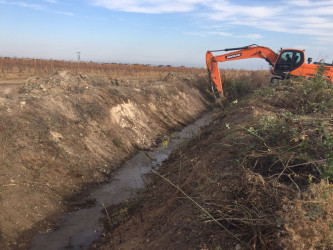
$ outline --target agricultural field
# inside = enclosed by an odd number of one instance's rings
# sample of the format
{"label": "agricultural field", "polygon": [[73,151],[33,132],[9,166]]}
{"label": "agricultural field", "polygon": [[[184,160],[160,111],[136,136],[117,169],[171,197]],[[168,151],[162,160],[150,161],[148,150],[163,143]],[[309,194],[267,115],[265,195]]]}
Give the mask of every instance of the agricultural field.
{"label": "agricultural field", "polygon": [[68,70],[74,73],[83,73],[91,75],[114,77],[147,77],[145,78],[160,76],[165,72],[194,73],[201,73],[206,72],[201,68],[196,68],[174,67],[170,65],[163,65],[155,66],[139,64],[129,64],[107,63],[102,63],[79,61],[75,62],[62,60],[50,60],[26,58],[18,58],[0,57],[0,66],[1,70],[0,75],[0,80],[11,80],[24,79],[35,76],[41,77],[42,76],[48,76],[56,72],[61,71]]}
{"label": "agricultural field", "polygon": [[[331,183],[333,175],[333,87],[318,74],[315,80],[302,79],[282,82],[279,86],[269,86],[269,71],[221,70],[227,100],[216,99],[210,91],[206,69],[164,66],[105,64],[82,62],[46,61],[30,59],[0,58],[0,229],[0,249],[38,249],[39,239],[60,231],[65,224],[64,216],[69,219],[84,210],[99,206],[104,216],[99,222],[101,233],[86,246],[75,245],[75,236],[61,243],[64,248],[121,249],[329,249],[333,247],[332,227],[333,223],[333,188]],[[203,114],[210,118],[199,132],[184,140],[169,156],[150,166],[144,189],[132,190],[129,198],[111,205],[88,197],[106,183],[116,183],[121,181],[117,176],[136,153],[141,152],[148,157],[156,147],[167,149],[180,130],[199,119]],[[51,250],[53,245],[50,240],[45,240]],[[56,242],[61,238],[49,236]]]}

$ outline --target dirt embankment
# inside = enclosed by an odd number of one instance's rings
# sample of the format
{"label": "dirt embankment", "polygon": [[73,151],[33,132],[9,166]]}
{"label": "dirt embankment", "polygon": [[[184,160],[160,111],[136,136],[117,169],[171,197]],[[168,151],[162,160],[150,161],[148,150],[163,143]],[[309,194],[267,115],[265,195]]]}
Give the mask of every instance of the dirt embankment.
{"label": "dirt embankment", "polygon": [[206,78],[191,74],[185,77],[167,73],[162,79],[154,81],[115,79],[78,74],[74,74],[64,71],[45,78],[34,77],[27,80],[17,95],[0,100],[0,206],[0,244],[2,249],[27,247],[26,242],[40,230],[48,231],[52,229],[52,222],[59,218],[59,214],[72,205],[70,201],[77,203],[75,195],[92,185],[108,180],[120,163],[138,149],[150,148],[169,131],[178,129],[196,118],[211,106],[211,97],[206,91]]}

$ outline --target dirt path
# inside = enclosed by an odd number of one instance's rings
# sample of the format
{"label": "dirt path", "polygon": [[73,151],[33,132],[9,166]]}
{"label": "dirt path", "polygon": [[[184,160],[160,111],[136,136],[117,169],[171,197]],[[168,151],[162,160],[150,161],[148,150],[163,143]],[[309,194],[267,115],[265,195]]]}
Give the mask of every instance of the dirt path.
{"label": "dirt path", "polygon": [[60,72],[49,77],[38,78],[30,78],[22,85],[11,83],[13,88],[0,104],[0,200],[0,239],[2,249],[28,248],[32,239],[38,232],[43,233],[53,230],[54,224],[64,211],[88,205],[78,202],[80,193],[84,194],[90,188],[108,180],[125,160],[139,149],[148,149],[163,141],[164,135],[180,128],[194,120],[211,107],[211,98],[206,89],[207,84],[205,76],[167,74],[157,81],[139,79],[133,80],[91,76],[66,72]]}

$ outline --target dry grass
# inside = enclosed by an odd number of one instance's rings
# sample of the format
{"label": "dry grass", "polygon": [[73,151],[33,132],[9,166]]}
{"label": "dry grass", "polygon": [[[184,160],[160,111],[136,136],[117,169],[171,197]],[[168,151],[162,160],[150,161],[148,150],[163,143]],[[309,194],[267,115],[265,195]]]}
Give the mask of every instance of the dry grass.
{"label": "dry grass", "polygon": [[224,92],[227,99],[230,102],[234,101],[248,94],[252,93],[256,90],[263,87],[267,87],[269,84],[270,75],[269,71],[257,71],[235,70],[222,70],[221,73],[223,85]]}
{"label": "dry grass", "polygon": [[[297,249],[328,249],[332,247],[332,185],[328,183],[333,177],[333,121],[330,112],[325,113],[321,112],[320,117],[316,116],[318,109],[304,113],[304,107],[318,100],[317,96],[327,97],[328,102],[324,103],[319,110],[323,111],[330,108],[330,97],[326,93],[332,89],[331,85],[322,84],[321,80],[316,79],[312,82],[305,82],[303,86],[291,86],[292,93],[286,88],[282,96],[279,88],[269,90],[270,95],[260,99],[255,95],[256,100],[252,100],[250,95],[244,101],[234,102],[229,101],[232,105],[229,116],[233,114],[234,110],[239,112],[238,116],[244,118],[228,118],[228,115],[221,116],[213,122],[221,127],[217,131],[214,127],[202,134],[199,138],[212,138],[204,142],[199,140],[196,146],[188,145],[191,150],[202,152],[194,159],[192,174],[183,185],[183,189],[190,188],[197,190],[195,194],[200,196],[202,205],[214,219],[207,217],[204,221],[207,225],[212,223],[216,220],[245,244],[246,248],[257,249],[278,249],[282,248]],[[232,101],[254,91],[248,83],[235,79],[228,79],[226,83],[226,94]],[[259,107],[266,107],[274,116],[261,115],[255,119],[246,118],[248,112]],[[285,105],[282,111],[279,105],[273,106],[265,105],[265,101],[280,98]],[[295,95],[297,104],[288,106],[290,95]],[[195,164],[197,158],[205,157],[207,159],[199,161],[203,164]],[[311,91],[312,95],[303,95],[306,89]],[[221,139],[213,139],[210,135]],[[302,116],[294,115],[299,112]],[[218,234],[218,230],[211,234]],[[215,151],[213,155],[209,150]],[[187,167],[183,163],[182,168]]]}
{"label": "dry grass", "polygon": [[285,204],[280,214],[285,225],[285,228],[288,234],[282,238],[286,249],[332,249],[333,247],[333,185],[326,181],[322,180],[320,183],[311,185],[309,192],[304,193],[303,199],[285,200]]}
{"label": "dry grass", "polygon": [[56,72],[64,70],[79,74],[86,74],[113,77],[127,77],[125,78],[133,77],[140,78],[144,77],[148,78],[150,77],[154,78],[158,77],[162,77],[169,72],[173,72],[179,74],[193,74],[191,73],[199,74],[206,73],[206,69],[202,68],[173,67],[170,65],[160,65],[158,66],[138,64],[103,63],[80,61],[50,60],[27,58],[18,58],[0,57],[0,79],[8,80],[13,79],[23,79],[35,76],[47,76]]}

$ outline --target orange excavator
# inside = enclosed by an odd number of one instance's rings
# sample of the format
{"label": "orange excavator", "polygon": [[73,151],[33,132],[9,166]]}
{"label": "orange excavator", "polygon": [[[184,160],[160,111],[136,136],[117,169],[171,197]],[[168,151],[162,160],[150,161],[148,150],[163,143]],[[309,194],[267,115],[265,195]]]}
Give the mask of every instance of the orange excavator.
{"label": "orange excavator", "polygon": [[[210,83],[213,93],[218,93],[220,97],[224,97],[220,73],[219,74],[218,62],[223,62],[251,58],[260,58],[266,60],[272,68],[272,73],[271,84],[275,85],[281,80],[299,76],[308,77],[314,77],[319,67],[323,66],[325,67],[324,78],[325,78],[333,83],[333,64],[318,62],[311,63],[313,58],[308,58],[307,63],[305,63],[305,54],[303,50],[291,49],[282,49],[277,53],[267,47],[260,46],[253,44],[248,46],[236,48],[230,48],[222,50],[207,51],[206,56],[206,62]],[[230,52],[220,55],[214,56],[212,53],[221,51]]]}

